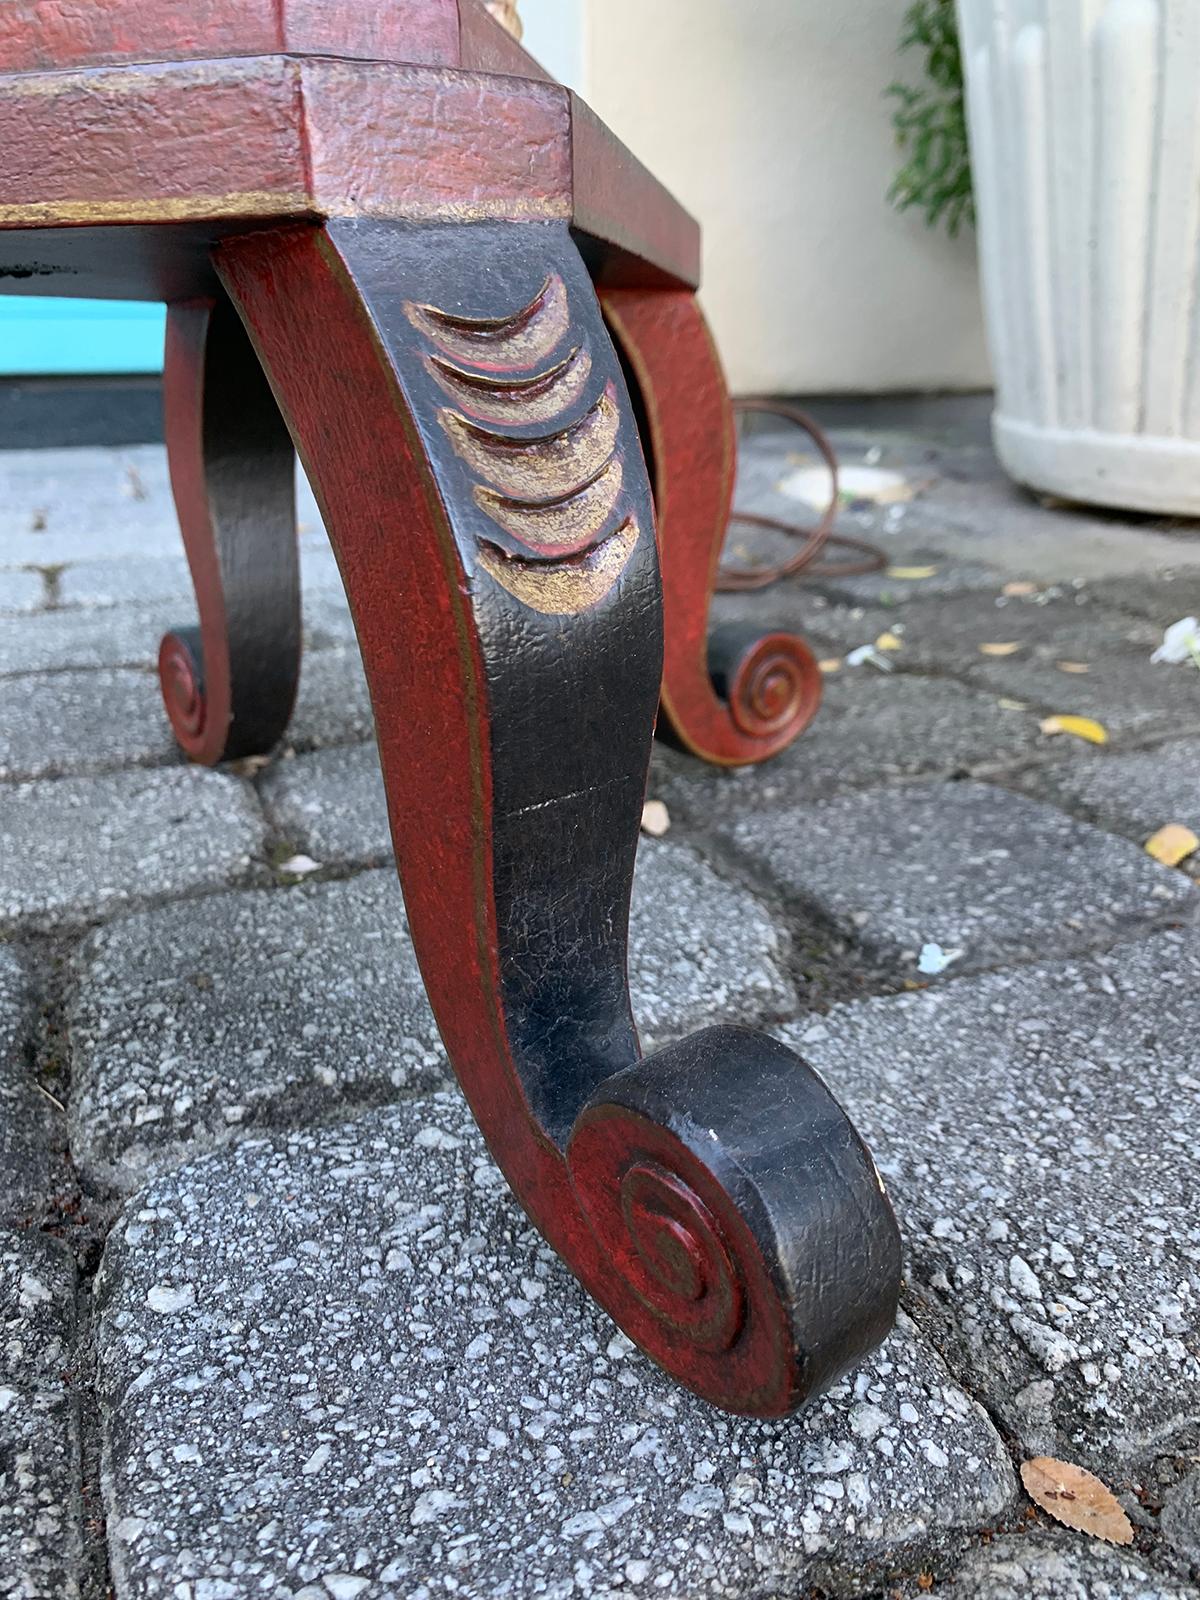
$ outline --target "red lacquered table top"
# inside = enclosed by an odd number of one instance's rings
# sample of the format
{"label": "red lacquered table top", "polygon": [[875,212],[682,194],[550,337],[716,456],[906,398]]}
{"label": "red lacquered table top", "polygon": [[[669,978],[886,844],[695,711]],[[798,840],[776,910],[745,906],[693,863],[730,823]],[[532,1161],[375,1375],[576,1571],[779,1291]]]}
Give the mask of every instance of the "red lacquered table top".
{"label": "red lacquered table top", "polygon": [[205,288],[210,245],[230,232],[297,219],[356,216],[426,221],[570,220],[600,282],[697,284],[700,232],[692,219],[576,96],[553,82],[476,0],[90,0],[8,0],[0,11],[0,291],[172,298]]}

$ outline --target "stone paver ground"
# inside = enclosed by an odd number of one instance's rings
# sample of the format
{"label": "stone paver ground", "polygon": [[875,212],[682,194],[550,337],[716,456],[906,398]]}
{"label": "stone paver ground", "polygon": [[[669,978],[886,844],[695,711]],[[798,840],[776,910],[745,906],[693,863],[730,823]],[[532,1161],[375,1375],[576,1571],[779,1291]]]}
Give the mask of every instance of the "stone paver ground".
{"label": "stone paver ground", "polygon": [[[720,599],[717,614],[806,633],[826,665],[826,705],[809,735],[768,768],[730,775],[657,748],[650,786],[673,816],[666,839],[643,841],[633,899],[631,985],[647,1043],[726,1020],[773,1028],[823,1072],[874,1148],[907,1237],[903,1315],[885,1349],[799,1419],[766,1425],[726,1418],[673,1388],[582,1294],[519,1212],[452,1084],[407,936],[354,634],[311,496],[299,500],[308,651],[293,728],[271,762],[211,774],[185,769],[173,750],[150,668],[161,632],[191,613],[161,450],[15,451],[0,462],[0,1600],[520,1600],[535,1596],[882,1600],[944,1591],[967,1600],[1183,1600],[1200,1578],[1200,858],[1161,867],[1142,846],[1166,822],[1200,828],[1200,671],[1149,661],[1167,625],[1200,609],[1200,535],[1186,525],[1042,507],[1003,480],[972,405],[847,416],[836,437],[845,458],[896,468],[919,491],[909,503],[847,506],[842,529],[884,547],[889,570]],[[1136,1529],[1133,1547],[1113,1550],[1058,1526],[1025,1499],[1016,1469],[1037,1453],[1091,1467],[1117,1491]],[[779,486],[804,458],[793,436],[765,429],[744,441],[745,506],[798,514]],[[1052,713],[1099,718],[1111,736],[1103,749],[1041,729]],[[845,659],[875,641],[891,672]],[[921,970],[926,944],[949,958],[939,973]],[[299,852],[316,864],[303,882],[286,865]]]}

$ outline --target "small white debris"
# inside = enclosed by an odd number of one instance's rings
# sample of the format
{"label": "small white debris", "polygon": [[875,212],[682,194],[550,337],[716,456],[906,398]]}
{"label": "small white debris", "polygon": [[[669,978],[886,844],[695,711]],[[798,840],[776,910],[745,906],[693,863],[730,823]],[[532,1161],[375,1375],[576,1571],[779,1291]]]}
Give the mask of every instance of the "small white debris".
{"label": "small white debris", "polygon": [[8,1411],[15,1401],[19,1399],[19,1393],[11,1388],[0,1386],[0,1416]]}
{"label": "small white debris", "polygon": [[[871,465],[848,464],[841,467],[839,474],[839,497],[842,502],[866,501],[881,505],[893,505],[905,503],[914,497],[914,486],[901,474]],[[801,467],[787,475],[778,485],[780,492],[816,510],[823,511],[830,501],[831,481],[827,467]]]}
{"label": "small white debris", "polygon": [[1156,664],[1179,664],[1191,660],[1200,668],[1200,621],[1192,615],[1178,621],[1165,630],[1162,644],[1151,655],[1151,661]]}
{"label": "small white debris", "polygon": [[435,1126],[426,1126],[419,1131],[415,1137],[414,1142],[420,1148],[433,1150],[450,1151],[459,1149],[462,1143],[460,1139]]}
{"label": "small white debris", "polygon": [[298,854],[279,864],[278,870],[280,873],[298,877],[304,877],[320,870],[322,865],[306,854]]}
{"label": "small white debris", "polygon": [[660,838],[666,835],[672,825],[669,811],[665,803],[659,800],[649,800],[644,805],[641,824],[641,830],[652,838]]}
{"label": "small white debris", "polygon": [[918,960],[918,971],[924,976],[935,976],[940,974],[965,954],[962,948],[947,951],[939,944],[930,942],[923,945]]}
{"label": "small white debris", "polygon": [[146,1303],[150,1309],[164,1315],[174,1314],[192,1307],[195,1303],[196,1297],[194,1285],[188,1283],[182,1285],[156,1284],[147,1292]]}
{"label": "small white debris", "polygon": [[892,662],[873,643],[856,648],[845,657],[845,665],[852,668],[868,664],[888,674],[894,670]]}

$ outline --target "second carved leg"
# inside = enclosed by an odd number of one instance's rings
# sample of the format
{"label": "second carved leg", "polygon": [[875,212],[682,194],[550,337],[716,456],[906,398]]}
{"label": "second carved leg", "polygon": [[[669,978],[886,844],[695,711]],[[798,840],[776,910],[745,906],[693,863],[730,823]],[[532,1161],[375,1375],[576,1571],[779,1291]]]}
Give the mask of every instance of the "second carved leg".
{"label": "second carved leg", "polygon": [[300,594],[295,519],[295,456],[291,441],[257,357],[232,306],[224,298],[173,304],[168,313],[164,379],[165,428],[173,492],[197,599],[200,625],[175,629],[161,641],[159,671],[165,706],[179,745],[191,760],[205,765],[269,751],[285,732],[296,694],[301,650]]}
{"label": "second carved leg", "polygon": [[668,733],[693,754],[717,765],[740,766],[765,761],[790,745],[813,719],[821,702],[822,678],[815,657],[802,638],[738,624],[709,630],[709,612],[717,568],[730,521],[736,471],[736,432],[727,387],[715,345],[694,294],[683,290],[607,289],[602,292],[603,311],[639,388],[645,438],[651,461],[662,551],[666,648],[661,706]]}
{"label": "second carved leg", "polygon": [[533,1221],[610,1315],[670,1373],[712,1402],[738,1412],[779,1416],[832,1382],[886,1336],[895,1314],[900,1255],[896,1224],[873,1162],[842,1111],[815,1073],[777,1042],[738,1028],[712,1029],[641,1060],[626,980],[628,906],[662,665],[660,584],[650,491],[628,395],[583,262],[564,223],[409,224],[359,219],[226,241],[216,264],[254,337],[323,508],[351,602],[374,706],[393,835],[412,938],[448,1053],[495,1156]]}

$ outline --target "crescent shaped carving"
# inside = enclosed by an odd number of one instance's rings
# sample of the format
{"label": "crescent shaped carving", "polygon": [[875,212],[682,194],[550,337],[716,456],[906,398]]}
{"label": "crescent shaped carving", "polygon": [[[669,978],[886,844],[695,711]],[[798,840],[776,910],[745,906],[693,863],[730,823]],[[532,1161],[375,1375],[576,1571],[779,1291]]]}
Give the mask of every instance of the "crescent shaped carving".
{"label": "crescent shaped carving", "polygon": [[534,505],[507,498],[483,487],[476,487],[474,494],[477,503],[498,526],[536,555],[565,557],[573,555],[593,545],[610,522],[620,497],[624,481],[623,462],[616,456],[591,483],[577,493],[546,504]]}
{"label": "crescent shaped carving", "polygon": [[583,395],[592,370],[592,359],[586,349],[577,347],[562,361],[546,372],[524,378],[470,372],[438,356],[427,357],[429,370],[442,389],[468,417],[475,421],[502,426],[519,427],[549,423],[575,405]]}
{"label": "crescent shaped carving", "polygon": [[441,412],[440,421],[456,451],[477,477],[510,499],[538,505],[573,494],[596,478],[612,457],[619,433],[620,415],[615,389],[611,381],[595,405],[577,423],[545,438],[528,441],[515,440],[472,424],[448,409]]}
{"label": "crescent shaped carving", "polygon": [[447,313],[433,306],[409,302],[404,306],[407,319],[434,347],[452,359],[495,372],[526,372],[549,359],[569,330],[570,316],[567,292],[562,278],[552,273],[531,303],[518,312],[505,318],[473,318]]}
{"label": "crescent shaped carving", "polygon": [[503,589],[530,609],[548,616],[577,615],[602,601],[614,588],[631,559],[640,531],[636,519],[631,518],[606,540],[578,558],[548,562],[529,561],[508,555],[494,545],[480,544],[479,559],[481,566]]}

